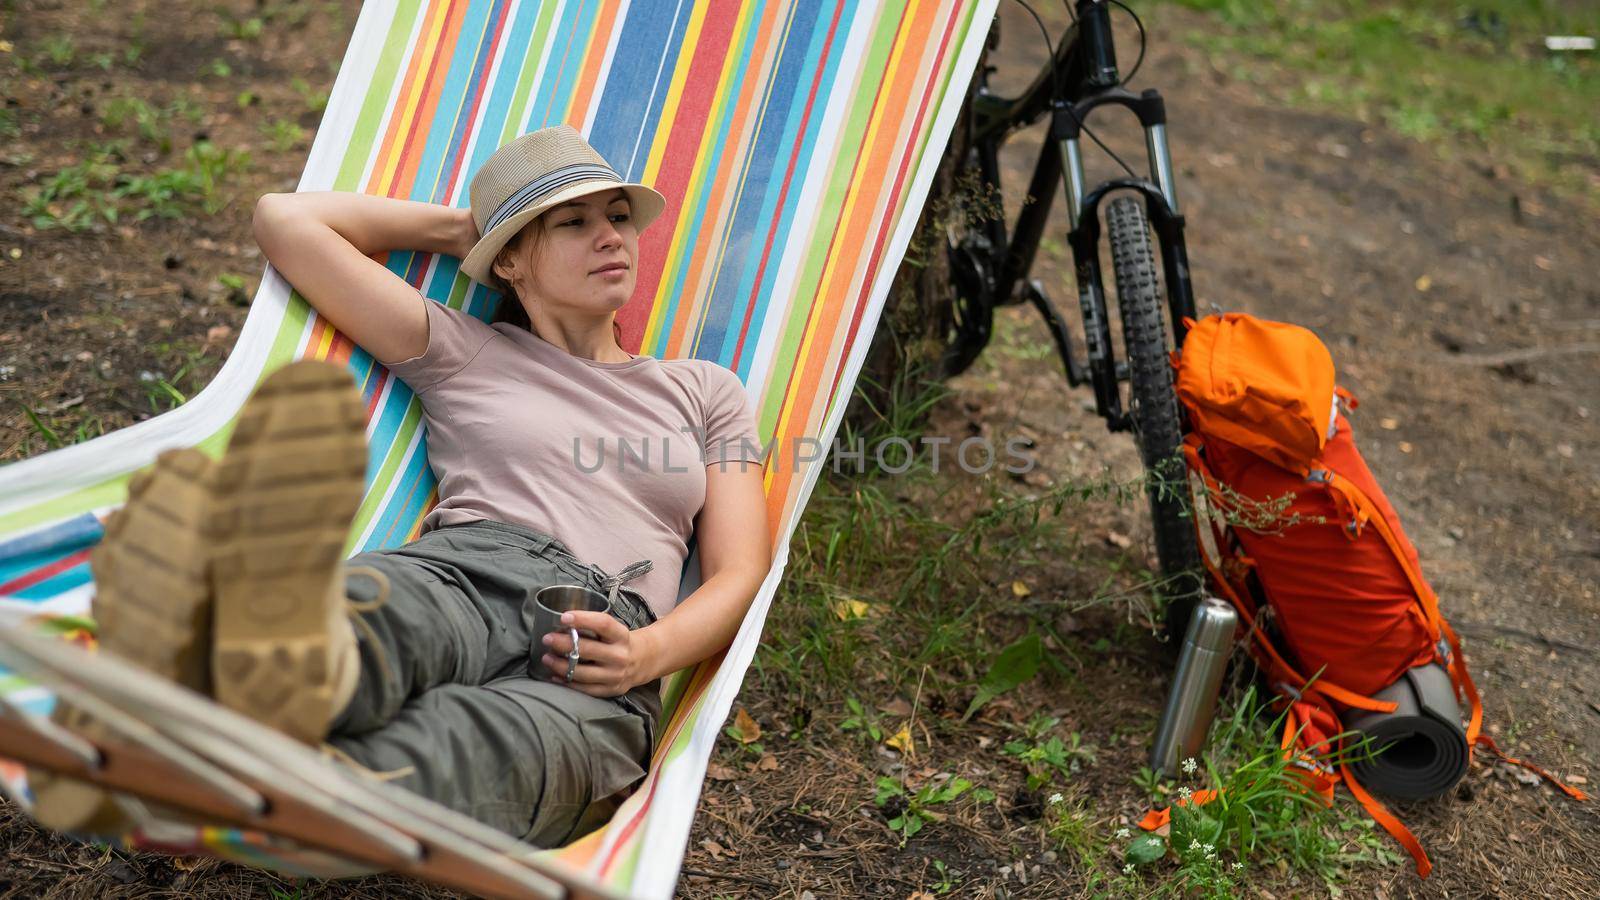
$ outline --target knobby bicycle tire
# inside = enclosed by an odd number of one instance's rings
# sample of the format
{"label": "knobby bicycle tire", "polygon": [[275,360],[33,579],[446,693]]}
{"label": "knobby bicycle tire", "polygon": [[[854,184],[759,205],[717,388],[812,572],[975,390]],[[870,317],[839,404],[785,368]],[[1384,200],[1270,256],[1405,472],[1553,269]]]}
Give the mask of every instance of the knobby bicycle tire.
{"label": "knobby bicycle tire", "polygon": [[1106,215],[1124,344],[1130,379],[1130,412],[1134,435],[1149,482],[1147,491],[1166,607],[1165,626],[1170,639],[1181,640],[1200,588],[1198,550],[1188,511],[1187,473],[1181,456],[1182,429],[1169,360],[1163,297],[1146,215],[1136,198],[1123,196],[1109,202]]}

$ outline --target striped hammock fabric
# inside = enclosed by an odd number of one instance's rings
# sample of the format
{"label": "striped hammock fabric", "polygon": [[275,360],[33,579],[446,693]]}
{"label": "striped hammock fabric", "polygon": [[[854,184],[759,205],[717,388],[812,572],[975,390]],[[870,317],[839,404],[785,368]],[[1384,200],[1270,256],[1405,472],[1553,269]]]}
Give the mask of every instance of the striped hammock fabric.
{"label": "striped hammock fabric", "polygon": [[[666,213],[641,239],[637,292],[619,316],[626,348],[645,355],[710,359],[739,373],[756,404],[760,437],[775,444],[764,477],[775,562],[734,642],[723,655],[672,677],[665,687],[668,717],[649,777],[608,826],[567,847],[545,853],[624,895],[667,897],[675,886],[710,752],[751,660],[788,554],[789,538],[825,460],[795,463],[794,441],[808,437],[830,445],[978,58],[996,2],[861,0],[549,0],[374,0],[362,8],[298,189],[347,191],[463,206],[471,175],[494,149],[519,134],[559,122],[575,126],[626,179],[651,184],[667,198]],[[419,405],[408,388],[320,317],[269,267],[232,355],[215,380],[197,398],[164,416],[0,470],[0,612],[8,626],[82,633],[93,589],[86,559],[108,514],[125,500],[127,477],[169,447],[196,446],[219,455],[245,396],[266,373],[298,357],[333,359],[349,366],[368,406],[369,484],[347,552],[393,547],[412,539],[438,496],[424,447]],[[342,871],[337,859],[257,832],[189,828],[128,836],[130,846],[209,854],[293,873],[327,875]],[[488,320],[499,297],[458,274],[455,258],[393,251],[385,265],[429,298]],[[0,692],[12,706],[44,715],[55,701],[45,686],[1,673]],[[28,801],[22,767],[0,760],[0,776],[12,798]],[[679,596],[698,585],[697,560],[690,557]]]}

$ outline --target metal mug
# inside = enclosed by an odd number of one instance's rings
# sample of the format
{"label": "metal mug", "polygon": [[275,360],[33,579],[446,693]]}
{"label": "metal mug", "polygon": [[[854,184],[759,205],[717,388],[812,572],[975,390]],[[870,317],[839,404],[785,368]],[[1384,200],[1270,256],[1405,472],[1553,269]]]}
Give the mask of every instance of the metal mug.
{"label": "metal mug", "polygon": [[539,590],[532,599],[524,604],[523,614],[531,635],[529,675],[536,678],[565,678],[568,671],[550,671],[542,663],[542,658],[547,651],[542,640],[546,634],[565,631],[573,638],[573,648],[567,655],[574,669],[580,656],[581,638],[597,639],[592,632],[560,624],[562,613],[574,611],[610,612],[610,602],[606,595],[581,585],[554,585]]}

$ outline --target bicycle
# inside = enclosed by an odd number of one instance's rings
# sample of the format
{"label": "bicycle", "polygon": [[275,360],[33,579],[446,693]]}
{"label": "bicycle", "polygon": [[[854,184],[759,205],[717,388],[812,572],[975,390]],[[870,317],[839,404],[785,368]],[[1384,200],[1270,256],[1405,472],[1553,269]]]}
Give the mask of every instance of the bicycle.
{"label": "bicycle", "polygon": [[[987,185],[1000,185],[999,148],[1010,135],[1049,114],[1051,123],[1015,226],[1007,230],[1003,212],[946,245],[956,294],[951,338],[942,361],[946,378],[966,370],[988,344],[996,307],[1031,302],[1047,323],[1070,386],[1092,385],[1096,411],[1113,431],[1133,431],[1149,481],[1148,495],[1166,605],[1165,625],[1168,636],[1181,637],[1201,587],[1197,544],[1188,512],[1186,470],[1180,454],[1184,425],[1173,387],[1168,352],[1182,345],[1185,317],[1194,318],[1195,306],[1166,130],[1166,104],[1154,88],[1135,94],[1124,87],[1143,63],[1146,33],[1137,15],[1120,0],[1069,0],[1074,21],[1030,86],[1019,97],[1002,97],[989,90],[988,54],[999,47],[999,18],[992,26],[965,117],[967,160]],[[1076,357],[1066,322],[1038,279],[1028,278],[1060,180],[1064,188],[1087,359]],[[1139,177],[1085,126],[1090,113],[1104,106],[1120,106],[1135,114],[1145,133],[1150,177]],[[1111,21],[1111,5],[1125,9],[1140,29],[1140,55],[1126,78],[1119,77]],[[1123,342],[1121,360],[1113,341],[1099,251],[1104,203]],[[1121,165],[1128,175],[1087,186],[1081,142],[1085,133]],[[1160,249],[1159,274],[1150,239],[1152,226]],[[1034,12],[1048,46],[1050,34]]]}

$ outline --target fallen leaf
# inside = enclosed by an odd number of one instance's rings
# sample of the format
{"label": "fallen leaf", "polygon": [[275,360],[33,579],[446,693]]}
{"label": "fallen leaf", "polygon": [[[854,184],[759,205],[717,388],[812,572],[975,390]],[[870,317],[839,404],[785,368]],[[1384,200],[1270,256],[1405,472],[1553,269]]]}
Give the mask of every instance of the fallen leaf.
{"label": "fallen leaf", "polygon": [[1415,280],[1415,289],[1420,292],[1426,292],[1430,290],[1432,283],[1431,277],[1427,275],[1422,275]]}
{"label": "fallen leaf", "polygon": [[708,852],[715,859],[720,859],[726,851],[722,846],[715,841],[708,839],[700,841],[700,846]]}
{"label": "fallen leaf", "polygon": [[1032,592],[1026,583],[1020,580],[1014,580],[1011,585],[1011,590],[1014,596],[1019,598],[1029,596]]}
{"label": "fallen leaf", "polygon": [[1132,538],[1116,531],[1109,531],[1106,535],[1106,541],[1110,544],[1122,549],[1128,549],[1132,544]]}
{"label": "fallen leaf", "polygon": [[215,344],[226,340],[232,335],[233,331],[232,327],[226,324],[221,324],[210,327],[207,331],[205,341],[206,344]]}
{"label": "fallen leaf", "polygon": [[736,712],[734,723],[728,729],[730,736],[744,744],[749,744],[760,739],[762,733],[759,725],[750,715],[742,705]]}
{"label": "fallen leaf", "polygon": [[1588,784],[1588,780],[1585,776],[1573,774],[1567,777],[1567,782],[1573,785],[1584,785]]}
{"label": "fallen leaf", "polygon": [[738,777],[738,773],[732,768],[713,763],[708,765],[707,772],[708,777],[717,781],[729,781],[734,780]]}
{"label": "fallen leaf", "polygon": [[780,768],[774,754],[764,754],[758,762],[756,767],[758,771],[774,771]]}
{"label": "fallen leaf", "polygon": [[908,755],[913,752],[913,747],[911,734],[908,724],[902,726],[900,730],[885,740],[885,745]]}
{"label": "fallen leaf", "polygon": [[911,704],[902,697],[897,697],[889,702],[878,706],[878,710],[886,714],[899,717],[909,717],[912,712]]}
{"label": "fallen leaf", "polygon": [[935,896],[933,894],[919,890],[913,892],[908,896],[907,900],[935,900]]}
{"label": "fallen leaf", "polygon": [[833,612],[840,621],[846,621],[863,618],[871,611],[871,604],[864,601],[846,597],[834,601],[832,605]]}
{"label": "fallen leaf", "polygon": [[1397,419],[1386,417],[1380,420],[1380,425],[1383,429],[1392,431],[1397,429],[1399,424]]}
{"label": "fallen leaf", "polygon": [[1549,271],[1553,269],[1553,261],[1546,257],[1536,255],[1534,258],[1534,263],[1540,270]]}
{"label": "fallen leaf", "polygon": [[1402,453],[1409,454],[1414,450],[1413,445],[1408,442],[1402,441],[1398,443],[1398,448]]}

